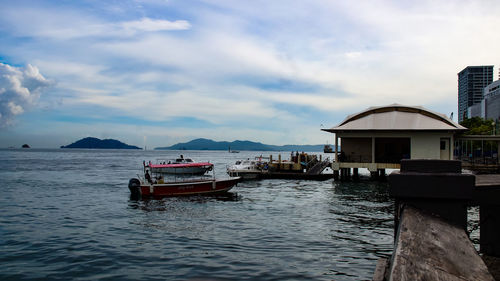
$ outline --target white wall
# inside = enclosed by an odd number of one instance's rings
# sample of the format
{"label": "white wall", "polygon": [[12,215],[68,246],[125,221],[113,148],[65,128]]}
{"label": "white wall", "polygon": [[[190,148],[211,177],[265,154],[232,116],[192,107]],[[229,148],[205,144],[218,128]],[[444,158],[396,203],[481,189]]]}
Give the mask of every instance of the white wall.
{"label": "white wall", "polygon": [[419,134],[414,134],[411,138],[411,159],[440,159],[440,141],[441,137],[445,137],[447,135],[440,134],[424,133]]}
{"label": "white wall", "polygon": [[[393,132],[360,132],[338,133],[339,137],[386,137],[405,137],[411,139],[410,145],[411,155],[411,159],[440,159],[440,142],[441,138],[450,138],[450,146],[453,142],[453,134],[445,132],[403,132],[405,131],[399,132],[395,131]],[[339,145],[342,146],[341,142]],[[450,149],[452,150],[452,146]]]}

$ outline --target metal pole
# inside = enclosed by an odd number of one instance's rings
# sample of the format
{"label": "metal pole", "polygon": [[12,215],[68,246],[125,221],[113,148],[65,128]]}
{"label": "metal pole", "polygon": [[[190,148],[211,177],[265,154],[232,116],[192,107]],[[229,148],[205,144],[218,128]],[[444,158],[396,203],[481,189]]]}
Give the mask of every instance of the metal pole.
{"label": "metal pole", "polygon": [[[375,137],[373,137],[371,138],[372,154],[371,158],[371,163],[375,163]],[[411,159],[411,156],[410,157]]]}
{"label": "metal pole", "polygon": [[484,156],[484,140],[481,140],[481,153],[483,161],[483,165],[485,161]]}
{"label": "metal pole", "polygon": [[340,162],[338,160],[338,138],[336,133],[335,136],[335,161],[336,163]]}

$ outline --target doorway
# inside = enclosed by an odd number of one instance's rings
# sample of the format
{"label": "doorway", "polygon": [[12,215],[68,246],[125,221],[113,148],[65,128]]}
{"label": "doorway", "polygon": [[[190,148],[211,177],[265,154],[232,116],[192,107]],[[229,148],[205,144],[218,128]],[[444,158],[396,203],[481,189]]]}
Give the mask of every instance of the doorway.
{"label": "doorway", "polygon": [[441,138],[440,141],[440,159],[443,160],[450,160],[450,139],[448,138]]}

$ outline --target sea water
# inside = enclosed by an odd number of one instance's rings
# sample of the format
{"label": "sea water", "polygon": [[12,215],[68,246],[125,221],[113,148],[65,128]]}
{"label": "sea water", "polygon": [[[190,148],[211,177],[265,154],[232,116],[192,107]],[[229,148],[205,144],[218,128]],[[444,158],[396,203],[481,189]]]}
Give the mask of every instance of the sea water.
{"label": "sea water", "polygon": [[[270,152],[182,151],[100,150],[53,149],[0,150],[0,280],[31,280],[38,279],[61,280],[339,280],[371,280],[378,257],[389,257],[393,247],[393,201],[389,198],[386,184],[368,181],[348,182],[292,180],[266,180],[242,182],[232,189],[228,197],[186,197],[140,200],[132,200],[127,186],[129,179],[142,172],[142,161],[174,158],[181,154],[199,161],[209,161],[215,164],[214,172],[217,178],[227,178],[226,167],[236,161],[261,155],[269,156]],[[282,152],[282,158],[287,160],[289,152]],[[276,160],[278,153],[273,153]]]}

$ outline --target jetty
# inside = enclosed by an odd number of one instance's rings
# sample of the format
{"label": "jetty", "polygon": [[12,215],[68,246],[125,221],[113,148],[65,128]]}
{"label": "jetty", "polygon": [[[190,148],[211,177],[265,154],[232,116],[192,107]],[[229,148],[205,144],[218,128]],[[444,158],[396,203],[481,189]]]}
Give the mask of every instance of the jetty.
{"label": "jetty", "polygon": [[316,180],[325,180],[333,178],[333,173],[322,173],[327,168],[332,166],[329,158],[323,160],[322,155],[307,154],[307,153],[291,152],[289,160],[283,160],[280,153],[278,156],[278,160],[274,159],[272,155],[268,157],[256,157],[255,161],[248,160],[238,161],[240,163],[246,162],[246,164],[235,165],[228,167],[227,171],[230,176],[237,176],[243,179],[293,179]]}
{"label": "jetty", "polygon": [[[498,274],[500,254],[500,175],[477,176],[462,173],[461,160],[401,160],[401,170],[389,174],[389,192],[395,199],[395,218],[394,250],[390,259],[381,258],[378,262],[373,277],[374,281],[393,280],[481,280],[495,281],[491,273]],[[483,258],[479,255],[469,237],[467,230],[467,206],[478,206],[480,219],[480,252]],[[484,260],[488,261],[488,267]]]}

